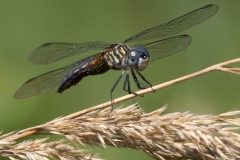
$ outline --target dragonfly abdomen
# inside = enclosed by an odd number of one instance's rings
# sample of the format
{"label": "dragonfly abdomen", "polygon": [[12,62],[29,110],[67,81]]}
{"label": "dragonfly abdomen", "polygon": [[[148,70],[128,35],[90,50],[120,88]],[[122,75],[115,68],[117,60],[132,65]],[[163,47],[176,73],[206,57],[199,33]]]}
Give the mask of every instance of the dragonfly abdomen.
{"label": "dragonfly abdomen", "polygon": [[107,63],[111,69],[118,70],[124,69],[125,66],[126,68],[126,55],[127,53],[130,49],[123,43],[116,43],[118,44],[113,44],[107,48],[105,48],[104,52],[103,50],[104,54],[105,52],[104,57],[107,61]]}
{"label": "dragonfly abdomen", "polygon": [[59,87],[57,91],[57,92],[61,93],[65,90],[76,84],[82,80],[82,78],[86,77],[86,76],[102,74],[106,72],[110,69],[105,59],[102,55],[103,54],[99,54],[97,55],[87,59],[81,64],[76,68],[72,69],[70,73],[66,75]]}

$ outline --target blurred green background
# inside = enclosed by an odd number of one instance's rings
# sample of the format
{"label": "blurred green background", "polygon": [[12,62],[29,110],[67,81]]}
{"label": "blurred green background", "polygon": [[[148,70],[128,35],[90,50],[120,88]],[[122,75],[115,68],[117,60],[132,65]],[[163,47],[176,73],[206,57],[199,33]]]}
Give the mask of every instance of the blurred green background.
{"label": "blurred green background", "polygon": [[[172,1],[154,0],[149,1],[139,0],[130,0],[114,1],[110,0],[100,1],[80,1],[74,0],[68,1],[48,0],[34,1],[30,0],[20,1],[0,1],[0,66],[0,108],[0,129],[5,133],[41,124],[60,116],[65,115],[105,102],[109,100],[109,92],[121,71],[110,71],[102,75],[84,78],[77,86],[70,89],[61,94],[56,93],[56,88],[49,92],[42,95],[30,98],[17,100],[12,97],[14,93],[26,80],[43,73],[69,64],[97,52],[90,52],[63,60],[50,65],[35,65],[28,62],[27,57],[35,48],[46,42],[65,42],[104,41],[113,43],[122,41],[139,32],[159,24],[167,22],[205,5],[213,3],[219,5],[219,12],[212,18],[179,34],[190,34],[193,40],[191,45],[185,50],[173,56],[151,63],[146,70],[141,73],[154,85],[174,79],[194,72],[217,63],[240,57],[240,19],[239,0],[226,1],[222,0],[203,0],[199,1],[185,0]],[[166,112],[182,112],[189,111],[196,114],[216,114],[240,108],[240,101],[239,97],[240,91],[240,76],[222,72],[213,72],[163,89],[136,99],[146,112],[152,111],[164,105],[170,104]],[[128,149],[120,149],[108,147],[106,150],[88,147],[94,152],[100,152],[99,156],[105,159],[128,159],[133,158],[141,160],[153,159],[144,153]],[[113,93],[115,98],[126,94],[122,89],[122,80]],[[115,106],[131,104],[131,100]],[[134,90],[138,89],[132,84]]]}

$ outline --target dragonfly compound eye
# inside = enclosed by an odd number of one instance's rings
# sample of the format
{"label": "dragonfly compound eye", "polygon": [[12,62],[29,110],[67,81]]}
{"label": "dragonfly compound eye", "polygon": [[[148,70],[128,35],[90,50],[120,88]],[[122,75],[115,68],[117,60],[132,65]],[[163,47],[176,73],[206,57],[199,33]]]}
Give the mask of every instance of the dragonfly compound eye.
{"label": "dragonfly compound eye", "polygon": [[140,55],[139,51],[135,49],[133,49],[129,51],[127,55],[127,61],[128,67],[133,69],[136,68],[137,68],[138,63]]}
{"label": "dragonfly compound eye", "polygon": [[140,71],[144,70],[147,66],[150,59],[150,55],[146,48],[141,46],[137,47],[136,50],[138,50],[139,54],[139,57],[137,69]]}

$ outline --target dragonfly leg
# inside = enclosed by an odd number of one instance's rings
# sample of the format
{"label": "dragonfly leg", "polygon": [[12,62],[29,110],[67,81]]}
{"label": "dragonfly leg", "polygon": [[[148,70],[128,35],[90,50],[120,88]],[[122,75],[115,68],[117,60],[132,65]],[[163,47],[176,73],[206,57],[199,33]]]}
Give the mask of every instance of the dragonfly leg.
{"label": "dragonfly leg", "polygon": [[[134,92],[131,91],[130,86],[129,73],[128,71],[126,74],[125,82],[124,80],[123,90],[129,93],[129,94],[133,94],[138,96],[138,94]],[[135,105],[136,102],[132,97],[132,101]],[[126,83],[128,87],[128,89],[126,89],[126,88]]]}
{"label": "dragonfly leg", "polygon": [[133,69],[131,69],[132,76],[136,84],[139,89],[145,89],[145,88],[140,86],[140,82],[139,82]]}
{"label": "dragonfly leg", "polygon": [[115,88],[121,79],[124,74],[125,74],[125,71],[123,71],[120,76],[119,76],[117,80],[114,84],[110,91],[110,95],[111,105],[111,109],[109,113],[110,114],[113,110],[113,103],[112,94]]}
{"label": "dragonfly leg", "polygon": [[[127,73],[125,78],[123,86],[123,90],[129,93],[130,95],[131,93],[129,81],[129,74]],[[128,85],[128,89],[126,89],[126,83]]]}
{"label": "dragonfly leg", "polygon": [[[139,89],[146,89],[142,87],[141,88],[140,83],[137,78],[133,69],[131,69],[132,76],[136,84]],[[144,97],[144,95],[140,95],[140,97]]]}
{"label": "dragonfly leg", "polygon": [[[139,95],[134,92],[132,92],[130,86],[129,74],[127,71],[126,76],[123,86],[123,90],[129,93],[130,94],[132,94]],[[126,90],[126,83],[127,85],[128,88]]]}
{"label": "dragonfly leg", "polygon": [[148,84],[149,84],[149,85],[154,93],[155,93],[155,91],[152,87],[151,83],[147,81],[143,75],[138,71],[136,69],[136,71],[141,78]]}

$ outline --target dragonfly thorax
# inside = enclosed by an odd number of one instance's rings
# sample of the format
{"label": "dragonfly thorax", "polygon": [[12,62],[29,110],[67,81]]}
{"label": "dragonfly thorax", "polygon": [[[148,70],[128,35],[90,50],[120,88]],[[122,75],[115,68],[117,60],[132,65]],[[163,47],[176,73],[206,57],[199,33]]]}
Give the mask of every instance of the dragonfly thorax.
{"label": "dragonfly thorax", "polygon": [[145,47],[139,46],[139,47],[132,49],[127,52],[127,56],[126,60],[127,62],[127,66],[132,69],[136,69],[140,71],[144,70],[147,66],[150,58],[150,54],[149,53]]}
{"label": "dragonfly thorax", "polygon": [[146,67],[150,59],[150,56],[148,51],[145,47],[141,46],[139,46],[135,48],[132,49],[129,47],[124,43],[115,43],[117,44],[112,44],[112,45],[104,49],[103,54],[103,55],[106,60],[109,67],[114,70],[121,70],[136,69],[140,71],[144,70]]}

